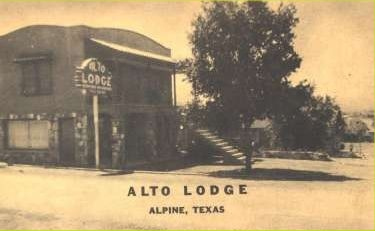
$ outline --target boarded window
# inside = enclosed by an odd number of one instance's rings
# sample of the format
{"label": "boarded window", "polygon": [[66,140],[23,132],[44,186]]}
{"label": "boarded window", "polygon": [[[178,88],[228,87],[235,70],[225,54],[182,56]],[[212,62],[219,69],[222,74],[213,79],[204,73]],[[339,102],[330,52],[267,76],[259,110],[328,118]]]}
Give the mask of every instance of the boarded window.
{"label": "boarded window", "polygon": [[17,120],[13,121],[8,121],[8,148],[25,149],[48,149],[48,121],[28,120],[20,121],[22,120]]}

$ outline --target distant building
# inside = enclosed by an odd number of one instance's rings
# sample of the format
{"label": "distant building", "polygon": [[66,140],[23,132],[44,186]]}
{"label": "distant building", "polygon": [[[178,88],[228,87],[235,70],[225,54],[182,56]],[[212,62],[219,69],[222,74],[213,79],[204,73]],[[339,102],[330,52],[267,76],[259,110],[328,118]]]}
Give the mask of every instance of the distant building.
{"label": "distant building", "polygon": [[366,129],[365,128],[366,131],[363,138],[364,139],[367,141],[373,142],[374,140],[374,120],[373,115],[353,114],[355,115],[345,115],[344,118],[345,122],[347,126],[347,132],[345,133],[352,133],[355,131],[352,131],[354,128],[359,126],[358,124],[357,126],[354,124],[358,123],[363,124],[363,125]]}
{"label": "distant building", "polygon": [[361,119],[366,125],[368,129],[366,133],[366,136],[367,140],[372,141],[374,141],[374,119],[372,118],[366,117],[368,118],[361,118]]}
{"label": "distant building", "polygon": [[74,87],[73,82],[76,67],[87,58],[95,57],[102,61],[113,74],[113,92],[100,97],[100,114],[101,166],[109,168],[122,168],[132,165],[164,160],[173,156],[176,142],[176,125],[172,94],[174,63],[171,57],[171,51],[148,37],[131,31],[106,28],[92,28],[85,26],[62,27],[58,26],[28,26],[0,37],[0,160],[9,159],[18,163],[53,164],[75,166],[94,166],[94,140],[91,96],[83,94],[81,90]]}
{"label": "distant building", "polygon": [[270,145],[269,135],[267,131],[269,131],[272,129],[272,125],[271,120],[267,119],[264,119],[260,120],[255,120],[251,125],[249,130],[251,138],[254,140],[258,143],[258,145],[263,147],[267,147]]}

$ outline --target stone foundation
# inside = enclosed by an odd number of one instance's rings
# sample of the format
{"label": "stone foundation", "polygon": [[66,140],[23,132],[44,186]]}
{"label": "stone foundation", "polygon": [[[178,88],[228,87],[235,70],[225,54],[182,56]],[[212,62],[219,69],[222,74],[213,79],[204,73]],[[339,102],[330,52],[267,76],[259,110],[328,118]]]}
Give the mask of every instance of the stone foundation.
{"label": "stone foundation", "polygon": [[[4,115],[0,117],[1,124],[0,129],[0,160],[13,163],[32,164],[42,164],[55,165],[59,164],[59,119],[68,118],[73,118],[75,123],[76,153],[76,162],[78,166],[87,166],[87,136],[85,135],[87,132],[87,123],[84,119],[88,116],[82,115],[78,115],[74,113],[66,113],[48,114],[44,113],[36,114],[26,114],[20,115],[14,114]],[[11,149],[7,148],[7,134],[6,127],[7,121],[11,121],[14,120],[48,120],[48,149],[39,150],[27,149]],[[82,124],[82,126],[78,125],[76,124]]]}
{"label": "stone foundation", "polygon": [[286,151],[270,150],[266,150],[259,153],[254,153],[254,157],[273,158],[287,159],[304,160],[316,160],[327,161],[331,161],[331,159],[329,155],[325,153],[308,151]]}
{"label": "stone foundation", "polygon": [[125,155],[124,157],[125,149],[125,132],[124,128],[123,121],[119,119],[112,119],[111,124],[112,122],[112,168],[121,169],[125,167]]}
{"label": "stone foundation", "polygon": [[[18,115],[12,114],[0,116],[0,161],[12,163],[52,165],[60,165],[59,120],[69,118],[73,119],[74,127],[75,154],[72,166],[85,167],[95,167],[94,146],[94,139],[92,119],[89,114],[72,112],[68,113],[45,114],[47,113]],[[173,118],[174,114],[168,114],[153,112],[151,113],[144,113],[141,122],[136,120],[136,126],[130,131],[126,131],[127,116],[117,117],[106,115],[110,120],[110,141],[111,161],[107,167],[118,169],[124,169],[127,165],[131,165],[138,162],[147,163],[155,162],[174,157],[177,137],[176,122]],[[7,148],[7,121],[24,119],[33,120],[48,120],[48,149],[43,150],[23,149],[13,149]],[[136,151],[126,147],[126,140],[132,137],[135,133],[138,137],[139,144]]]}

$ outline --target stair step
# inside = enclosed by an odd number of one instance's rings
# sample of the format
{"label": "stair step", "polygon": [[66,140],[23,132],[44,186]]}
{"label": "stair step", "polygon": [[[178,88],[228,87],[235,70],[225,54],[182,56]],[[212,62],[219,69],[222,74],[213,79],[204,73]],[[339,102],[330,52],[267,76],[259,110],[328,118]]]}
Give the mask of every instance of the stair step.
{"label": "stair step", "polygon": [[240,152],[238,149],[234,148],[233,149],[225,150],[225,152],[231,154]]}
{"label": "stair step", "polygon": [[206,138],[212,140],[213,139],[217,139],[217,137],[213,135],[202,135]]}
{"label": "stair step", "polygon": [[210,131],[204,130],[195,130],[196,132],[201,133],[212,133]]}
{"label": "stair step", "polygon": [[224,142],[224,140],[219,138],[215,139],[213,139],[210,141],[217,142]]}
{"label": "stair step", "polygon": [[225,153],[230,155],[235,154],[241,152],[239,150],[235,149],[224,149]]}
{"label": "stair step", "polygon": [[238,148],[233,146],[228,142],[224,139],[220,138],[217,134],[205,129],[197,129],[196,132],[212,144],[221,149],[221,153],[216,153],[211,155],[211,163],[216,164],[224,164],[227,160],[226,160],[227,156],[232,158],[227,161],[233,161],[238,164],[239,163],[244,164],[246,159],[246,157],[243,152],[241,152]]}
{"label": "stair step", "polygon": [[203,132],[210,132],[208,130],[204,129],[197,129],[196,131],[200,133]]}
{"label": "stair step", "polygon": [[231,156],[236,157],[240,157],[245,155],[241,152],[236,152],[238,153],[231,154]]}
{"label": "stair step", "polygon": [[231,146],[230,145],[222,147],[222,149],[226,150],[230,150],[235,149]]}
{"label": "stair step", "polygon": [[215,142],[216,145],[221,146],[226,146],[230,145],[226,142],[224,141],[222,142]]}

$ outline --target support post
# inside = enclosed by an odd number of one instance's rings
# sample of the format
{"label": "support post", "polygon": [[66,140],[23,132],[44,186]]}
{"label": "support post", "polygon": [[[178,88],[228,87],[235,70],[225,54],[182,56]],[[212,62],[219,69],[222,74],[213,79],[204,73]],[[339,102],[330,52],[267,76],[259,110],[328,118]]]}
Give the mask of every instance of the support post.
{"label": "support post", "polygon": [[100,154],[99,133],[99,110],[98,99],[98,95],[96,94],[94,95],[93,96],[93,115],[94,123],[95,141],[95,162],[96,168],[99,168],[100,166]]}
{"label": "support post", "polygon": [[173,103],[176,108],[177,105],[177,100],[176,96],[177,98],[176,89],[176,67],[174,67],[173,72],[173,95],[174,93],[173,98]]}

